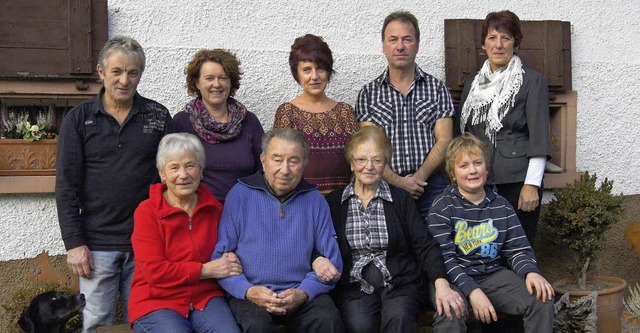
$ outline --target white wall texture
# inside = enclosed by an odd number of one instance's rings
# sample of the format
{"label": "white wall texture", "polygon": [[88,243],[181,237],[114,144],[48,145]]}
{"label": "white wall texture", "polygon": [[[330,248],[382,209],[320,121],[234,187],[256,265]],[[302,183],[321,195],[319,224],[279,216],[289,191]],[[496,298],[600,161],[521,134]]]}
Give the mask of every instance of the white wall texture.
{"label": "white wall texture", "polygon": [[[523,20],[556,20],[571,21],[572,28],[573,87],[578,93],[577,166],[579,171],[587,170],[615,180],[615,191],[630,194],[640,194],[640,149],[636,145],[640,133],[638,117],[640,98],[636,88],[640,75],[640,20],[640,0],[592,0],[560,1],[517,0],[501,1],[434,0],[369,1],[355,0],[253,0],[241,1],[183,0],[167,1],[145,0],[109,0],[109,35],[123,34],[136,38],[147,52],[147,66],[139,88],[140,93],[164,104],[175,114],[189,98],[186,93],[183,70],[190,57],[200,48],[224,48],[232,50],[241,59],[244,76],[236,97],[258,116],[265,128],[271,127],[275,110],[278,105],[293,98],[300,91],[289,73],[288,52],[294,39],[306,33],[323,36],[333,50],[336,73],[327,92],[334,99],[354,103],[361,86],[381,73],[386,65],[381,50],[380,28],[384,17],[392,11],[403,9],[412,11],[419,18],[422,35],[418,63],[423,69],[444,80],[444,19],[465,18],[481,19],[490,11],[511,9]],[[32,195],[0,195],[0,228],[4,241],[0,243],[0,261],[32,257],[45,249],[54,254],[64,254],[52,194]]]}

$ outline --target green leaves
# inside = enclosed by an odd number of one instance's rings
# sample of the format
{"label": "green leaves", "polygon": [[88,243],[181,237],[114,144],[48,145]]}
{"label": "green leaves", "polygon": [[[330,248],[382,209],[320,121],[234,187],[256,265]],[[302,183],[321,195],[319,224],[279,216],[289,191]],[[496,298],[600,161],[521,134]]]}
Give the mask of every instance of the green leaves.
{"label": "green leaves", "polygon": [[52,122],[51,116],[42,115],[38,115],[37,120],[38,124],[32,124],[29,120],[29,115],[25,113],[14,114],[10,113],[4,123],[4,136],[7,138],[15,138],[13,139],[21,138],[30,141],[37,141],[41,139],[45,139],[51,137],[55,138],[55,133],[48,130]]}
{"label": "green leaves", "polygon": [[31,125],[29,121],[25,121],[20,123],[18,128],[21,133],[23,133],[23,139],[30,141],[36,141],[46,137],[47,133],[45,130],[45,126],[37,125]]}
{"label": "green leaves", "polygon": [[604,245],[605,232],[622,218],[622,196],[611,194],[613,182],[606,179],[597,187],[597,176],[586,172],[574,184],[554,191],[555,197],[549,205],[544,217],[552,230],[556,232],[560,241],[568,245],[575,255],[577,260],[574,266],[574,271],[585,277],[588,269],[587,259],[592,262],[595,255]]}

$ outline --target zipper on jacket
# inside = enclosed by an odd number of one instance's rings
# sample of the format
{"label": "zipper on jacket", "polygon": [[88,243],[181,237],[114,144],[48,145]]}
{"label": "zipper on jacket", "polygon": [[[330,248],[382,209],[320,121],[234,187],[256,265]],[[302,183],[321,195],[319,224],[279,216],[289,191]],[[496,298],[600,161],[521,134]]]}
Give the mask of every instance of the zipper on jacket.
{"label": "zipper on jacket", "polygon": [[193,230],[192,221],[192,217],[189,217],[189,230],[191,231]]}
{"label": "zipper on jacket", "polygon": [[280,202],[280,218],[284,218],[285,214],[284,207],[284,203],[282,202]]}

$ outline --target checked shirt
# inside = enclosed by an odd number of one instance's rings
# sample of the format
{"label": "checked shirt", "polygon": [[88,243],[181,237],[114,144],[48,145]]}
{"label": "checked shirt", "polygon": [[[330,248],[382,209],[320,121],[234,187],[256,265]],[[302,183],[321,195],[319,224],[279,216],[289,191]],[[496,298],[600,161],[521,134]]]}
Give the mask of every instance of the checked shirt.
{"label": "checked shirt", "polygon": [[374,289],[362,276],[362,270],[368,263],[372,262],[382,274],[385,285],[385,287],[392,277],[386,266],[386,252],[388,248],[388,240],[389,238],[384,210],[383,201],[393,202],[388,184],[381,179],[376,193],[370,201],[367,207],[363,207],[362,200],[355,194],[352,181],[345,189],[342,196],[342,202],[348,199],[348,207],[346,225],[346,238],[351,248],[353,257],[354,264],[350,274],[352,282],[359,282],[362,291],[369,294],[373,293]]}
{"label": "checked shirt", "polygon": [[450,94],[443,82],[426,73],[415,65],[415,79],[405,97],[390,82],[388,68],[378,77],[364,86],[359,93],[355,111],[359,122],[370,122],[383,129],[391,141],[393,149],[391,168],[397,174],[403,176],[414,173],[422,164],[436,141],[434,133],[434,127],[437,119],[453,117],[455,112]]}

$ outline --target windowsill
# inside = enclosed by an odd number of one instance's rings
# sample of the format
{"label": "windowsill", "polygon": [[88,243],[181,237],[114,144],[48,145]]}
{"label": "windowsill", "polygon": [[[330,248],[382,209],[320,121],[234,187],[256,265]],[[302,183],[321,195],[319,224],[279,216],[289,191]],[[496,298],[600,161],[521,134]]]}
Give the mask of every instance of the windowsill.
{"label": "windowsill", "polygon": [[11,193],[55,193],[55,176],[2,176],[0,179],[0,193],[4,194]]}
{"label": "windowsill", "polygon": [[562,188],[568,185],[572,184],[579,179],[582,174],[581,172],[565,172],[559,173],[544,173],[544,188],[547,189]]}
{"label": "windowsill", "polygon": [[577,107],[577,94],[574,90],[553,94],[550,103],[551,118],[550,120],[551,126],[552,162],[561,168],[563,172],[557,173],[544,173],[544,187],[550,189],[557,188],[561,188],[574,183],[579,178],[582,173],[576,170],[576,141]]}
{"label": "windowsill", "polygon": [[[19,80],[0,78],[0,99],[23,105],[37,104],[43,101],[60,101],[56,104],[65,104],[68,100],[69,105],[74,105],[96,95],[103,85],[94,79],[76,80]],[[12,168],[2,167],[0,171],[0,193],[55,193],[55,171],[48,171],[49,174],[29,171],[13,173]],[[3,151],[0,155],[4,156],[7,151]],[[52,158],[55,162],[55,151]],[[20,157],[25,161],[28,157]]]}

